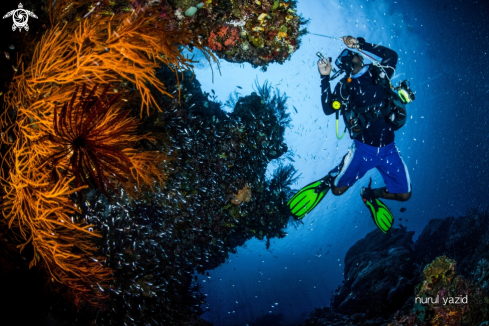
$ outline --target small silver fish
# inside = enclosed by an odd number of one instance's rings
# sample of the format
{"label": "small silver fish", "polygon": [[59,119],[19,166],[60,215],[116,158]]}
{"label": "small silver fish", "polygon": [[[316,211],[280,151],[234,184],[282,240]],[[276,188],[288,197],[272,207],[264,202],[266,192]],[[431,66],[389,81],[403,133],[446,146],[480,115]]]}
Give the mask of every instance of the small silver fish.
{"label": "small silver fish", "polygon": [[10,45],[9,48],[10,50],[14,50],[15,48],[15,46],[14,45]]}
{"label": "small silver fish", "polygon": [[8,52],[4,51],[4,54],[7,60],[8,59],[9,61],[10,57],[10,56]]}

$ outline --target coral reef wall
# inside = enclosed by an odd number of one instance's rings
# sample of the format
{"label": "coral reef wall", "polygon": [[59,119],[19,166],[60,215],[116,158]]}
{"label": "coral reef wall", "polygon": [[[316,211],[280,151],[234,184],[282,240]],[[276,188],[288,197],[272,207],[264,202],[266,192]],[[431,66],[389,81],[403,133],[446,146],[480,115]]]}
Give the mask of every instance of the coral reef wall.
{"label": "coral reef wall", "polygon": [[[143,12],[121,13],[110,17],[101,15],[56,25],[48,29],[34,48],[30,62],[24,62],[20,56],[15,67],[15,76],[5,97],[4,110],[1,118],[3,157],[2,164],[3,210],[4,222],[10,231],[10,239],[22,252],[28,244],[33,250],[30,267],[40,263],[50,275],[53,287],[65,286],[76,305],[82,300],[98,305],[92,297],[106,297],[92,285],[103,284],[109,279],[110,271],[100,264],[101,257],[93,257],[95,250],[90,239],[98,235],[85,219],[73,218],[80,210],[78,205],[73,202],[71,196],[87,187],[96,187],[106,194],[104,187],[132,189],[144,183],[151,187],[154,179],[162,183],[163,175],[158,171],[165,158],[159,151],[144,152],[138,143],[149,136],[135,135],[137,123],[121,107],[131,99],[140,105],[140,110],[148,112],[152,103],[158,108],[146,84],[150,83],[160,92],[165,93],[163,85],[154,78],[154,69],[165,63],[175,69],[184,68],[187,61],[181,54],[171,35],[182,37],[182,32],[168,30],[168,21],[162,20],[151,21],[153,7]],[[112,87],[97,90],[97,83],[112,83]],[[81,83],[89,85],[90,93],[83,85],[80,95],[76,92]],[[129,81],[134,88],[132,95],[127,85]]]}
{"label": "coral reef wall", "polygon": [[253,237],[270,239],[285,236],[284,229],[290,219],[285,204],[289,194],[294,170],[286,166],[279,168],[271,180],[264,178],[267,164],[285,153],[286,147],[283,141],[284,126],[288,122],[284,95],[277,96],[270,87],[259,88],[260,96],[255,93],[239,100],[234,111],[228,114],[221,110],[218,104],[201,92],[199,82],[186,73],[179,84],[169,70],[163,69],[157,73],[171,93],[181,87],[184,94],[180,103],[165,96],[157,97],[168,110],[143,119],[142,128],[155,134],[162,133],[166,138],[156,137],[172,156],[168,171],[169,176],[165,188],[153,193],[148,192],[139,200],[112,205],[94,194],[86,198],[90,205],[85,207],[86,213],[104,236],[99,245],[102,254],[108,257],[108,265],[115,270],[115,280],[110,295],[114,310],[98,316],[102,322],[130,323],[134,320],[147,322],[192,324],[201,312],[200,305],[206,299],[199,292],[198,285],[193,277],[194,270],[203,273],[225,262],[229,252]]}
{"label": "coral reef wall", "polygon": [[[216,59],[210,50],[232,62],[249,62],[256,66],[283,61],[297,49],[304,22],[295,12],[293,1],[260,2],[126,1],[32,1],[24,4],[39,13],[38,32],[16,48],[21,54],[12,59],[12,80],[2,97],[4,110],[0,119],[2,220],[0,224],[2,268],[7,275],[20,267],[23,275],[37,274],[32,279],[46,281],[48,291],[39,309],[53,324],[64,321],[73,323],[122,324],[207,324],[198,317],[203,300],[193,271],[202,273],[224,262],[228,253],[250,238],[268,239],[283,237],[289,218],[285,203],[290,194],[295,170],[280,159],[288,150],[283,135],[289,120],[285,94],[267,84],[256,86],[256,93],[238,99],[233,113],[226,114],[211,94],[203,94],[191,71],[193,62],[182,51],[199,49],[209,61]],[[279,163],[272,179],[264,178],[268,163],[279,158]]]}

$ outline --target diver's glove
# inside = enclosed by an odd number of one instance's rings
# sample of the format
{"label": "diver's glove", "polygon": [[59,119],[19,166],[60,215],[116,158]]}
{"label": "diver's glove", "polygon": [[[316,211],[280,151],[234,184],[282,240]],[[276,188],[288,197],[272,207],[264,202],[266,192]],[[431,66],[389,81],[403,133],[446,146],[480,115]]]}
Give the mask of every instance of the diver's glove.
{"label": "diver's glove", "polygon": [[345,45],[349,48],[358,48],[359,44],[357,43],[359,43],[357,39],[351,36],[344,36],[340,39],[342,39]]}
{"label": "diver's glove", "polygon": [[358,47],[359,49],[363,49],[364,46],[366,42],[364,38],[362,37],[358,37],[357,39],[358,43]]}

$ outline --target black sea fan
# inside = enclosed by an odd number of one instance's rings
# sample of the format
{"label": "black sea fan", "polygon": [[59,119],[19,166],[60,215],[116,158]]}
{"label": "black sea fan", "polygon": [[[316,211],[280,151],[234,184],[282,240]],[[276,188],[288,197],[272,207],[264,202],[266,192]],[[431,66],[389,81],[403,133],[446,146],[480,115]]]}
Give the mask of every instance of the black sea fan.
{"label": "black sea fan", "polygon": [[258,81],[256,78],[254,88],[255,90],[262,99],[266,105],[269,110],[275,115],[278,120],[279,124],[283,127],[287,127],[291,121],[290,114],[286,112],[287,108],[286,103],[289,97],[285,93],[281,94],[279,89],[277,88],[274,89],[270,83],[266,80],[263,84],[263,86],[260,86]]}
{"label": "black sea fan", "polygon": [[89,94],[85,97],[86,88],[83,84],[78,103],[75,105],[78,90],[77,86],[70,101],[64,104],[60,111],[56,106],[54,112],[53,134],[46,136],[55,146],[55,152],[47,160],[54,166],[53,175],[57,175],[57,167],[70,170],[75,178],[77,187],[87,185],[93,188],[98,188],[107,196],[106,188],[114,189],[111,180],[118,180],[124,182],[128,180],[127,175],[130,175],[131,161],[123,151],[128,147],[134,136],[135,126],[134,119],[128,118],[129,110],[121,111],[113,106],[119,98],[119,93],[104,101],[109,85],[106,86],[99,97],[95,96],[97,85],[93,87]]}
{"label": "black sea fan", "polygon": [[297,172],[293,165],[289,165],[283,166],[281,163],[274,172],[272,180],[270,181],[269,190],[272,192],[284,192],[287,196],[292,192],[291,185],[297,181],[298,177],[294,176]]}

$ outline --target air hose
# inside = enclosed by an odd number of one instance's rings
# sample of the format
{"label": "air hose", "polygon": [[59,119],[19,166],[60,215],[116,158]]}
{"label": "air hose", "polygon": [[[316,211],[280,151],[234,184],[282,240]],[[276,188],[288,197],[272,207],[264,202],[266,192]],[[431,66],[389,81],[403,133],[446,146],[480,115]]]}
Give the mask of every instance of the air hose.
{"label": "air hose", "polygon": [[346,126],[345,129],[342,136],[340,138],[339,133],[339,110],[336,110],[336,136],[338,140],[340,140],[345,136],[346,132]]}

